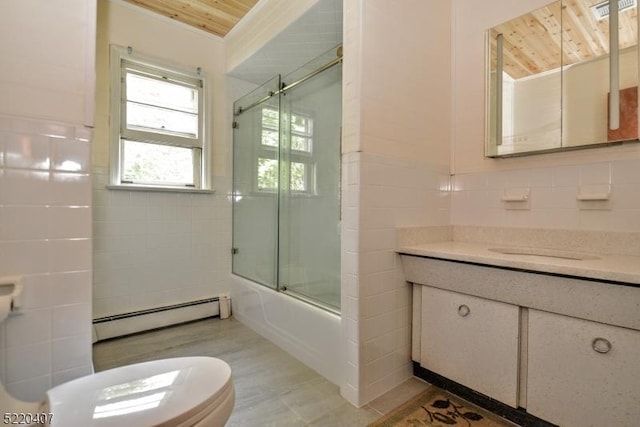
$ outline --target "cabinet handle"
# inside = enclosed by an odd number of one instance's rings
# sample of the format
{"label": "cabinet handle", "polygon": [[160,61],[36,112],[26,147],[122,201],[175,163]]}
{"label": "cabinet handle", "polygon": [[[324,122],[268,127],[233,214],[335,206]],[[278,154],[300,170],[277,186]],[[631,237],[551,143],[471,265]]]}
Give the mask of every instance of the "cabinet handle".
{"label": "cabinet handle", "polygon": [[458,307],[458,314],[462,317],[467,317],[470,313],[470,308],[466,305],[463,304]]}
{"label": "cabinet handle", "polygon": [[604,354],[608,353],[612,348],[612,346],[611,342],[604,338],[595,338],[592,342],[592,346],[593,350],[599,353]]}

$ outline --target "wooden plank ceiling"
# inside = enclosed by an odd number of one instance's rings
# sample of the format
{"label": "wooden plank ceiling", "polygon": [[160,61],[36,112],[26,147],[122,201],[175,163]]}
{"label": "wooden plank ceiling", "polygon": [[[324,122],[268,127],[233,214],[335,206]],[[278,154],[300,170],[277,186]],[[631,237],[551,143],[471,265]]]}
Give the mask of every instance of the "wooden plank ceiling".
{"label": "wooden plank ceiling", "polygon": [[[492,52],[495,52],[495,38],[497,34],[504,34],[503,59],[504,71],[513,78],[517,79],[579,62],[586,61],[609,53],[609,18],[598,20],[590,8],[603,0],[566,0],[562,3],[558,1],[495,27],[491,29]],[[637,45],[637,8],[633,7],[619,12],[619,45],[621,49]],[[491,58],[495,68],[495,53]]]}
{"label": "wooden plank ceiling", "polygon": [[224,37],[247,12],[256,4],[258,0],[125,0],[128,2],[141,7],[194,27],[219,36]]}

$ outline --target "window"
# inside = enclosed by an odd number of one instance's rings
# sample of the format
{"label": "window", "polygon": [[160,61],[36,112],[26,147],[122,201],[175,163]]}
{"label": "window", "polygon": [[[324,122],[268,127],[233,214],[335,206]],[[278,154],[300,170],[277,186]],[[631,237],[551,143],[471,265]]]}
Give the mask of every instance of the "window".
{"label": "window", "polygon": [[[313,120],[309,115],[297,114],[290,114],[290,142],[289,167],[282,173],[288,173],[290,190],[297,193],[314,193],[313,128]],[[261,142],[257,162],[257,187],[259,191],[275,191],[278,187],[278,160],[279,134],[279,113],[275,108],[263,107],[261,115]]]}
{"label": "window", "polygon": [[121,48],[113,47],[112,52],[112,125],[111,185],[205,189],[203,152],[206,148],[204,118],[204,84],[202,76],[171,69],[156,62],[132,55]]}

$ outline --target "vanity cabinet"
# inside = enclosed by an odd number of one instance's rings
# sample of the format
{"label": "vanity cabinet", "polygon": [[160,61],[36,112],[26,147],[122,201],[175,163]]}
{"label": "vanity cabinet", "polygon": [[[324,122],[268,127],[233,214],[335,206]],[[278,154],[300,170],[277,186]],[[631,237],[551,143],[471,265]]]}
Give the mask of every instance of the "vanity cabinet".
{"label": "vanity cabinet", "polygon": [[423,285],[422,289],[421,336],[420,363],[425,368],[514,407],[517,407],[519,330],[519,306],[435,288]]}
{"label": "vanity cabinet", "polygon": [[412,358],[424,369],[454,381],[504,404],[499,411],[513,409],[513,417],[532,416],[563,427],[584,426],[639,426],[640,420],[640,287],[572,277],[564,277],[532,271],[459,262],[403,254],[401,258],[406,281],[414,284],[412,336]]}
{"label": "vanity cabinet", "polygon": [[537,310],[529,310],[528,331],[527,412],[562,426],[637,426],[640,420],[640,331],[603,324]]}

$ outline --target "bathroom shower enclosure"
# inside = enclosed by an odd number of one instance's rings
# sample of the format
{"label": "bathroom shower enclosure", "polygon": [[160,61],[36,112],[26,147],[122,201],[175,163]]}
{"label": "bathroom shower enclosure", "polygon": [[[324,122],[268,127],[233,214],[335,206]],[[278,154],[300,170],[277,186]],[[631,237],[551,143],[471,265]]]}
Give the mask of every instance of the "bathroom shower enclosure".
{"label": "bathroom shower enclosure", "polygon": [[234,104],[233,167],[233,274],[247,279],[335,313],[340,313],[340,153],[342,81],[341,49],[335,48],[285,77],[277,76],[238,100]]}

